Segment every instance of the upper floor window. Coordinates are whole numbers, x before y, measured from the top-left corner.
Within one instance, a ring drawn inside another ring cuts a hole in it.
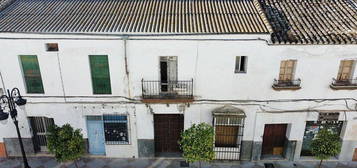
[[[301,81],[300,79],[295,79],[295,72],[297,60],[282,60],[280,64],[280,69],[278,81],[277,79],[274,79],[273,88],[276,90],[288,89],[289,90],[295,90],[300,89],[300,85]]]
[[[340,63],[339,70],[337,76],[337,80],[339,81],[343,81],[347,80],[346,81],[352,78],[353,76],[353,72],[355,64],[356,61],[354,60],[342,60]]]
[[[91,73],[92,82],[93,92],[95,94],[111,94],[111,87],[110,76],[108,60],[108,56],[106,55],[90,55],[89,57]]]
[[[246,73],[247,71],[247,56],[236,56],[235,71],[235,73]]]
[[[41,75],[38,60],[36,55],[20,55],[20,57],[22,68],[23,74],[25,81],[27,93],[44,93],[44,90]]]
[[[103,118],[104,125],[105,139],[106,143],[111,144],[127,144],[129,143],[128,128],[128,120],[126,115],[104,115]]]
[[[290,81],[294,80],[295,69],[297,61],[298,60],[285,60],[281,61],[280,67],[279,80],[282,81]]]

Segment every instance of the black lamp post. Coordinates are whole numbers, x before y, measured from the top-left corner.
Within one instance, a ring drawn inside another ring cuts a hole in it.
[[[30,168],[30,165],[29,167],[28,163],[22,141],[20,131],[18,125],[17,114],[16,105],[21,106],[26,104],[26,99],[23,99],[18,88],[13,88],[11,91],[7,90],[7,95],[2,95],[0,98],[0,121],[5,120],[7,120],[10,114],[11,117],[15,125],[21,150],[24,164],[24,168]],[[8,112],[4,112],[4,111],[7,106]]]

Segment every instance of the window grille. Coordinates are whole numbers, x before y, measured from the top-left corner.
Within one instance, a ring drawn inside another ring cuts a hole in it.
[[[216,116],[214,117],[215,139],[215,151],[216,159],[233,160],[240,160],[241,141],[242,143],[244,124],[244,118],[239,117],[235,116]]]
[[[128,121],[127,116],[121,115],[104,115],[103,118],[104,126],[105,140],[107,144],[129,144],[128,127]]]
[[[39,117],[29,117],[31,126],[33,132],[33,136],[35,151],[47,151],[47,140],[46,135],[49,128],[49,127],[54,125],[54,121],[53,118]]]

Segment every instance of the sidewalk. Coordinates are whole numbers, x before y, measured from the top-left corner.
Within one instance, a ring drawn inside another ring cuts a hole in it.
[[[182,159],[168,159],[164,158],[152,159],[128,159],[106,158],[98,158],[86,157],[77,162],[80,168],[178,168],[183,167],[186,165],[180,166]],[[212,163],[203,163],[202,166],[204,168],[265,168],[264,163],[273,163],[274,168],[316,168],[319,162],[311,161],[301,161],[297,162],[281,161],[263,161],[259,162],[235,161],[217,161]],[[66,163],[61,164],[55,161],[54,157],[30,157],[28,158],[31,168],[75,168],[75,166],[72,162]],[[22,168],[22,158],[0,158],[0,168]],[[323,164],[323,168],[357,168],[357,162],[344,162],[328,161]],[[190,164],[190,168],[197,168],[197,164]]]

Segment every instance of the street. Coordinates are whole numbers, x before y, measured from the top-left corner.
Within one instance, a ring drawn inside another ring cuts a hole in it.
[[[130,159],[108,158],[100,158],[86,157],[78,161],[78,167],[83,168],[172,168],[187,167],[187,165],[181,165],[182,159],[166,159],[161,158],[155,159]],[[264,163],[272,163],[274,166],[274,168],[312,168],[317,167],[319,161],[300,161],[296,162],[282,161],[264,161],[254,162],[240,161],[242,162],[234,161],[218,161],[211,163],[203,163],[202,166],[204,168],[265,168]],[[61,164],[55,161],[54,157],[29,157],[29,163],[32,168],[75,168],[75,165],[71,162],[63,163]],[[0,168],[22,168],[22,160],[19,156],[19,158],[0,158]],[[347,162],[327,161],[323,163],[323,168],[357,168],[357,162]],[[198,164],[190,164],[190,168],[196,168]]]

